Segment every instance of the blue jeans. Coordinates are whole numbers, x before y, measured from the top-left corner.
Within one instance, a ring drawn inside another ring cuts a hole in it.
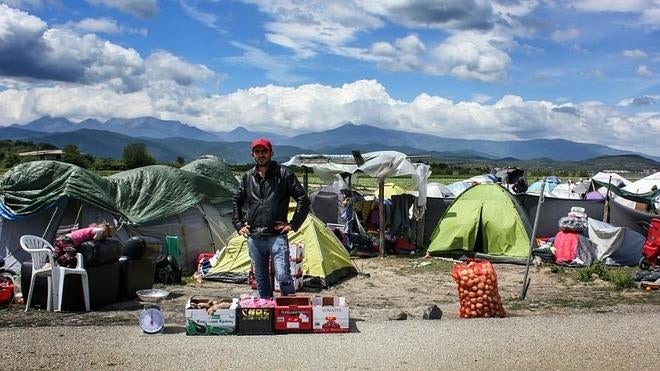
[[[288,236],[284,235],[267,236],[255,235],[250,235],[248,238],[248,249],[252,264],[257,284],[258,292],[260,298],[273,298],[273,290],[269,275],[269,258],[272,258],[274,274],[279,283],[281,296],[286,296],[295,292],[290,271]]]

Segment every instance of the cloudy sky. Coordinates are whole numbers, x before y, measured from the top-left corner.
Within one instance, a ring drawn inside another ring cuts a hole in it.
[[[0,0],[0,126],[28,122],[45,115],[69,118],[74,121],[149,116],[176,120],[208,130],[230,130],[238,126],[288,135],[334,128],[350,122],[456,138],[507,140],[558,138],[605,145],[660,156],[660,0],[645,0],[171,0]]]

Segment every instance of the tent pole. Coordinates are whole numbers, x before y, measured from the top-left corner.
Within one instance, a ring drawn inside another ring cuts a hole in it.
[[[379,197],[379,251],[380,257],[384,257],[385,255],[384,242],[385,244],[384,232],[385,227],[384,196],[384,177],[378,177]]]
[[[607,190],[605,199],[603,221],[609,224],[610,218],[609,214],[610,210],[610,206],[611,194],[610,189],[612,180],[612,176],[610,175],[608,182]]]
[[[530,283],[531,283],[531,279],[528,278],[529,270],[532,258],[533,249],[536,244],[536,235],[538,227],[541,207],[544,201],[544,193],[546,178],[545,180],[545,176],[542,181],[538,204],[537,205],[532,233],[530,240],[530,246],[524,275],[523,284],[520,295],[520,299],[523,300],[526,298],[526,294]]]
[[[55,209],[50,219],[48,224],[41,237],[44,238],[45,238],[48,231],[53,221],[53,220],[59,209],[59,204],[57,204]]]

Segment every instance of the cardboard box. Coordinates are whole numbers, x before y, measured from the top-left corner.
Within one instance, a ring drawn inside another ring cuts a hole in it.
[[[298,291],[302,290],[303,286],[303,278],[301,277],[299,278],[293,278],[294,291]],[[278,292],[280,291],[280,287],[279,283],[277,279],[275,279],[274,282],[274,291]]]
[[[349,308],[346,304],[345,298],[336,296],[314,296],[312,299],[312,304],[313,332],[318,333],[341,333],[350,331],[349,312]]]
[[[311,332],[312,328],[312,313],[311,298],[308,296],[287,296],[274,298],[276,302],[275,311],[275,332],[282,332],[286,333],[295,332]]]
[[[303,274],[303,267],[302,262],[290,262],[290,272],[292,277],[295,278],[302,278]]]
[[[225,335],[234,333],[236,328],[236,312],[238,305],[238,299],[224,298],[226,300],[232,300],[229,309],[217,309],[211,314],[205,309],[195,308],[202,302],[208,302],[209,299],[195,298],[190,298],[187,303],[185,311],[186,327],[186,335]],[[210,299],[218,302],[222,299]]]
[[[265,335],[274,333],[274,308],[270,307],[264,308],[239,308],[237,310],[237,335]]]
[[[295,262],[302,262],[302,261],[304,257],[304,244],[300,243],[289,243],[289,249],[290,261]]]

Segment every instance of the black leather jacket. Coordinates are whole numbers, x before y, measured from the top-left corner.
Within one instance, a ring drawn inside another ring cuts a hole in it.
[[[261,177],[256,166],[245,173],[238,190],[233,196],[233,214],[232,221],[237,232],[246,224],[250,226],[250,234],[272,235],[281,234],[274,228],[277,221],[287,222],[288,206],[291,197],[297,202],[296,210],[290,223],[293,230],[298,230],[309,213],[310,201],[304,189],[293,172],[287,168],[271,161],[266,172],[265,178]]]

